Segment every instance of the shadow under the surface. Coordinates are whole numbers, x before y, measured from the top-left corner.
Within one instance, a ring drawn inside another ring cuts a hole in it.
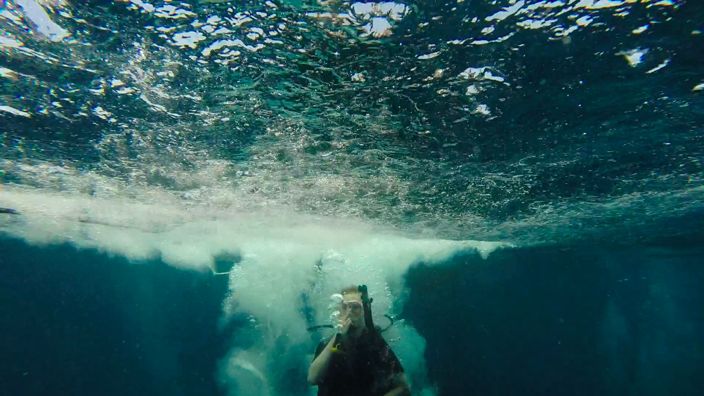
[[[226,338],[218,329],[222,301],[227,289],[227,277],[215,277],[211,274],[180,270],[158,261],[133,263],[93,251],[77,250],[69,245],[34,247],[15,240],[0,239],[0,395],[41,395],[54,394],[87,395],[220,395],[215,376],[217,362],[226,352]]]
[[[407,283],[411,291],[404,315],[427,340],[426,355],[431,379],[437,384],[441,395],[698,395],[704,387],[704,269],[701,263],[704,247],[689,247],[548,247],[497,251],[485,261],[475,255],[459,256],[442,266],[417,266],[408,273]]]

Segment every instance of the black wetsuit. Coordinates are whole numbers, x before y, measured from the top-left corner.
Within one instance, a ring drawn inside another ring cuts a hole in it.
[[[355,339],[348,339],[341,343],[341,337],[338,337],[338,351],[332,353],[330,365],[327,370],[319,385],[318,396],[373,396],[382,395],[394,388],[392,379],[395,374],[403,373],[403,369],[398,359],[378,331],[371,332],[367,331]],[[321,341],[315,352],[315,358],[319,355],[328,343],[329,339]]]

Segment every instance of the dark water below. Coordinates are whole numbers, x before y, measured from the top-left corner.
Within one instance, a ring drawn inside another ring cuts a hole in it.
[[[704,370],[704,315],[699,308],[704,302],[702,256],[702,248],[632,247],[614,249],[603,247],[583,246],[579,247],[555,247],[497,252],[484,262],[473,257],[461,258],[444,268],[417,268],[409,274],[413,292],[408,305],[408,316],[428,341],[428,363],[431,377],[440,384],[441,394],[514,395],[693,395],[701,393]]]
[[[704,269],[701,265],[704,248],[696,246],[605,247],[583,246],[502,250],[483,260],[474,255],[459,256],[439,266],[416,266],[406,275],[411,294],[402,317],[413,324],[427,341],[426,356],[430,380],[437,385],[438,395],[699,395],[704,383]],[[216,379],[217,365],[232,344],[237,343],[238,324],[221,325],[221,303],[227,290],[226,278],[176,269],[158,261],[135,263],[89,251],[78,251],[67,245],[37,248],[9,238],[0,240],[0,327],[4,330],[0,342],[0,395],[226,395]],[[294,394],[303,394],[305,378],[283,385]]]
[[[218,357],[224,352],[227,339],[217,332],[217,321],[220,315],[222,298],[226,290],[226,279],[198,273],[180,271],[159,262],[132,264],[123,259],[107,257],[99,253],[80,251],[66,245],[44,248],[31,247],[13,240],[1,240],[0,245],[1,280],[0,305],[3,335],[0,339],[2,374],[0,394],[7,395],[177,395],[218,394],[214,373]]]

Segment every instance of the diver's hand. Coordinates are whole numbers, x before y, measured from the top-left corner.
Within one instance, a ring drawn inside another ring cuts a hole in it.
[[[348,333],[349,329],[351,326],[351,320],[349,317],[345,317],[340,320],[340,321],[338,325],[338,331],[341,335],[345,335]]]

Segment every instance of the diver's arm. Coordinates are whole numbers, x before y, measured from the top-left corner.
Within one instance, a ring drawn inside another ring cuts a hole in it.
[[[331,359],[334,345],[339,335],[337,334],[331,338],[324,348],[313,361],[309,367],[307,379],[311,385],[317,385],[324,376],[329,366]]]
[[[325,375],[329,366],[334,350],[335,344],[341,336],[345,336],[351,327],[351,321],[349,317],[345,316],[339,321],[339,332],[335,334],[320,353],[313,361],[309,367],[307,381],[313,385],[320,384],[320,382]]]
[[[394,376],[393,380],[395,387],[383,396],[409,396],[411,395],[409,387],[406,380],[405,374],[401,373]]]

